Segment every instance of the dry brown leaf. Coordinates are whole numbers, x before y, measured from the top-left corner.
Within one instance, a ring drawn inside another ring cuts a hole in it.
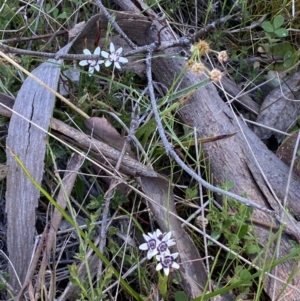
[[[92,117],[88,119],[86,119],[84,123],[87,128],[88,129],[90,134],[99,140],[104,142],[120,151],[121,151],[125,143],[125,137],[121,136],[121,135],[112,125],[105,117]],[[126,152],[133,158],[135,158],[135,154],[131,151],[130,146],[126,146]]]
[[[85,25],[85,21],[83,21],[81,22],[76,24],[73,28],[68,31],[68,33],[69,41],[70,41],[75,37],[81,32],[82,32],[83,29]]]

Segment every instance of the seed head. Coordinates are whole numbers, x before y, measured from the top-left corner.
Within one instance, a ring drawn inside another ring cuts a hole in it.
[[[191,69],[190,67],[191,71],[198,75],[201,75],[204,71],[204,65],[201,63],[194,63],[191,67]]]
[[[191,51],[194,53],[198,56],[202,56],[206,54],[210,51],[210,47],[208,43],[206,41],[202,40],[200,40],[197,44],[193,45],[192,44]]]
[[[221,80],[223,74],[220,70],[216,69],[213,69],[210,73],[210,79],[215,82],[217,82]]]
[[[220,51],[218,54],[218,59],[220,63],[224,63],[225,62],[229,59],[228,56],[227,51]]]

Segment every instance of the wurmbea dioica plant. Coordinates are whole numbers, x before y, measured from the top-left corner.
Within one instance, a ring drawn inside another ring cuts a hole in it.
[[[176,245],[174,241],[171,237],[172,233],[170,232],[163,234],[158,228],[154,233],[143,234],[143,238],[147,241],[138,247],[142,250],[147,250],[147,258],[150,259],[155,256],[158,263],[156,270],[158,271],[162,269],[167,277],[168,276],[171,268],[178,269],[179,265],[174,261],[178,257],[178,253],[171,254],[168,248],[171,246]]]
[[[122,52],[123,48],[121,47],[116,50],[114,44],[110,42],[110,51],[111,52],[101,51],[100,47],[97,47],[94,51],[93,55],[102,55],[102,57],[107,59],[105,63],[105,67],[109,67],[113,62],[115,64],[114,65],[117,69],[121,69],[120,63],[127,63],[128,59],[120,56],[121,52]],[[105,61],[100,59],[92,60],[83,60],[79,62],[80,67],[81,66],[85,66],[89,65],[89,69],[88,72],[90,77],[96,69],[99,73],[100,69],[100,65]],[[83,52],[86,55],[92,55],[92,54],[89,49],[84,49]]]

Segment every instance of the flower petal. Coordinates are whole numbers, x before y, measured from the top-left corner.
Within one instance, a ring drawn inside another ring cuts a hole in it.
[[[148,242],[151,238],[151,236],[149,235],[149,236],[145,234],[143,234],[144,239]],[[147,233],[149,234],[150,234],[151,233]]]
[[[97,47],[94,51],[94,55],[100,55],[101,51],[100,47]]]
[[[169,271],[170,271],[169,267],[165,268],[164,267],[164,272],[167,277],[169,275]]]
[[[173,260],[177,258],[179,253],[177,252],[170,255],[171,257],[172,255]]]
[[[140,245],[139,248],[141,250],[148,250],[148,244],[146,243],[144,243]]]
[[[89,64],[87,60],[83,60],[79,62],[80,67],[81,66],[85,66]]]
[[[157,272],[158,271],[162,269],[162,266],[160,262],[156,267]]]
[[[166,241],[170,239],[172,234],[171,230],[170,232],[166,233],[164,236],[163,240]]]
[[[113,43],[111,41],[110,46],[110,50],[111,54],[113,52],[115,52],[115,47]]]
[[[119,57],[118,61],[122,63],[128,63],[128,59],[123,57]]]
[[[152,238],[153,239],[155,239],[156,238],[155,233],[156,232],[152,233],[148,232],[148,236]]]
[[[171,267],[175,269],[179,269],[181,267],[175,262],[173,262],[171,266]]]
[[[90,72],[90,75],[94,73],[94,67],[92,66],[90,66],[88,72],[89,74]]]
[[[147,254],[147,258],[150,259],[156,255],[157,255],[158,252],[157,249],[153,249],[155,250],[148,250]]]
[[[163,234],[162,233],[160,230],[160,229],[157,229],[155,233],[156,237],[158,237]]]
[[[92,55],[92,54],[89,49],[84,49],[83,52],[85,55]]]
[[[109,53],[105,51],[101,51],[101,54],[104,58],[108,58],[109,57]]]
[[[115,53],[119,56],[123,50],[123,48],[122,47],[118,48],[118,49]]]
[[[113,63],[109,60],[107,60],[105,63],[105,67],[108,67]]]
[[[100,68],[99,64],[96,64],[94,68],[97,69],[95,70],[99,72]]]
[[[117,62],[114,63],[114,64],[117,69],[121,69],[121,67],[119,63]]]

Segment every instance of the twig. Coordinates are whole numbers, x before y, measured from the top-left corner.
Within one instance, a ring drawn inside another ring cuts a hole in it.
[[[103,5],[101,0],[95,0],[95,1],[97,5],[102,11],[107,19],[111,24],[116,31],[122,36],[131,48],[136,49],[137,47],[128,37],[124,32],[114,20],[104,5]]]
[[[196,173],[185,164],[180,158],[174,150],[172,146],[169,142],[165,134],[159,114],[155,98],[154,90],[152,80],[152,73],[151,66],[152,52],[153,51],[149,50],[146,57],[146,72],[151,103],[157,126],[160,137],[166,150],[166,153],[172,157],[181,168],[202,185],[209,190],[216,193],[222,194],[234,199],[246,205],[260,210],[278,219],[276,212],[268,209],[250,200],[225,190],[219,188],[212,185],[204,180]]]
[[[66,30],[60,30],[53,33],[46,34],[33,36],[27,37],[18,37],[2,40],[1,39],[1,43],[7,44],[10,43],[17,43],[24,42],[28,41],[37,40],[48,38],[50,37],[51,38],[55,36],[62,35],[68,33],[68,31]]]
[[[196,41],[202,38],[208,32],[216,28],[217,26],[226,22],[231,18],[234,16],[228,15],[216,20],[202,28],[198,31],[195,33],[193,37],[194,41]]]
[[[0,43],[0,50],[6,53],[10,53],[22,55],[27,55],[33,57],[38,57],[47,59],[51,59],[76,60],[95,60],[99,59],[99,55],[72,54],[68,54],[60,55],[56,53],[43,52],[37,51],[26,50],[13,47],[3,44],[7,42],[6,40]],[[178,41],[168,42],[162,42],[158,47],[156,43],[154,43],[134,48],[134,50],[129,51],[121,55],[127,57],[136,54],[142,53],[146,53],[148,49],[154,47],[154,44],[156,45],[156,51],[160,51],[169,48],[181,46],[179,47],[188,47],[190,44],[190,39],[187,37],[181,37]]]

